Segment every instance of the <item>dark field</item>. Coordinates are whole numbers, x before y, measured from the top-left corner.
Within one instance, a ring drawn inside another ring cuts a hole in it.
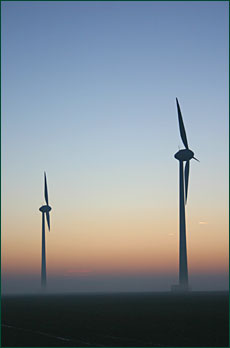
[[[2,296],[2,347],[32,347],[53,346],[95,347],[99,346],[128,347],[180,347],[202,347],[229,347],[228,330],[228,292],[211,293],[192,293],[185,295],[166,293],[88,294],[62,295]]]

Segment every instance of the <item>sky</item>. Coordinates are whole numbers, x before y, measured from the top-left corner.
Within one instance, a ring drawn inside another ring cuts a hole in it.
[[[38,208],[44,204],[44,170],[47,174],[51,218],[51,231],[46,233],[48,291],[167,291],[178,282],[179,166],[173,155],[184,146],[180,138],[175,98],[179,98],[189,146],[201,163],[191,160],[188,197],[186,208],[187,240],[189,281],[194,290],[228,290],[229,239],[228,234],[228,181],[229,177],[228,154],[229,125],[228,120],[228,52],[229,4],[225,1],[131,1],[127,2],[73,1],[1,1],[2,103],[2,293],[35,292],[40,290],[41,248],[41,214]]]

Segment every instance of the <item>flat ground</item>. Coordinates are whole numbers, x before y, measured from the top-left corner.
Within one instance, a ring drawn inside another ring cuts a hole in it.
[[[168,293],[87,294],[59,295],[2,296],[2,347],[62,347],[66,346],[81,347],[95,347],[99,346],[112,347],[223,347],[229,347],[229,311],[228,302],[229,298],[227,292],[191,293],[184,295]]]

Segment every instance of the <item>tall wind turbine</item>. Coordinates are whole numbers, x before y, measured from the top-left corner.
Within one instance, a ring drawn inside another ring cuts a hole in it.
[[[44,171],[44,195],[46,203],[47,204],[42,206],[38,209],[42,212],[42,252],[41,271],[41,286],[44,287],[46,286],[46,259],[45,240],[45,216],[46,214],[46,219],[49,231],[50,231],[50,217],[49,213],[51,210],[51,208],[48,203],[48,192],[47,185],[46,174]]]
[[[194,152],[189,149],[184,125],[178,100],[176,97],[177,110],[178,114],[179,128],[182,141],[186,149],[179,150],[174,156],[179,162],[179,222],[180,220],[179,229],[179,285],[172,286],[172,290],[181,291],[185,291],[189,290],[188,283],[188,273],[187,258],[186,235],[185,208],[185,204],[187,201],[189,176],[190,160],[194,159],[198,161],[194,156]],[[184,163],[182,162],[186,162],[184,170]]]

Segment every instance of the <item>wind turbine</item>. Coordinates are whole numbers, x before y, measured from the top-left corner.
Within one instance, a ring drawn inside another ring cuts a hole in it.
[[[189,290],[188,283],[188,273],[187,258],[186,235],[185,208],[185,203],[187,203],[188,189],[190,162],[191,159],[199,160],[194,157],[194,152],[189,149],[184,125],[178,99],[176,98],[177,109],[178,115],[179,127],[181,138],[185,148],[178,151],[174,156],[179,162],[179,217],[180,224],[179,227],[179,285],[173,285],[171,290],[181,291],[185,291]],[[184,170],[184,163],[182,162],[186,162]]]
[[[46,203],[47,204],[42,206],[38,209],[42,212],[42,252],[41,271],[41,285],[42,287],[46,287],[46,259],[45,240],[45,216],[46,214],[46,219],[49,231],[50,231],[50,217],[49,213],[51,210],[51,208],[48,203],[48,192],[47,185],[46,174],[44,171],[44,194]]]

